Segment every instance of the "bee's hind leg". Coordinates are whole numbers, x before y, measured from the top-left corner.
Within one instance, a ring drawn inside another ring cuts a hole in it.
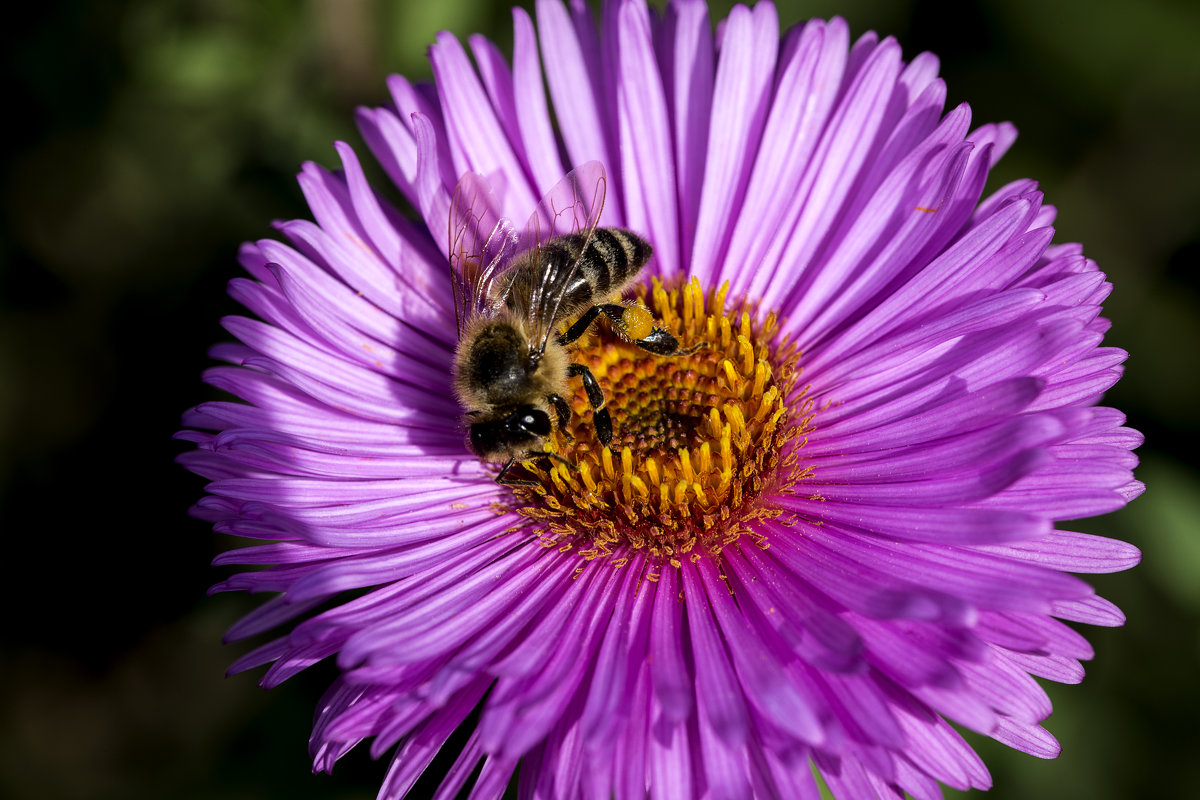
[[[558,343],[565,346],[574,342],[580,338],[587,330],[601,312],[603,306],[597,305],[590,308],[583,314],[569,327],[567,331],[558,336]],[[619,306],[613,306],[617,308],[622,308]]]
[[[640,339],[633,340],[634,344],[647,351],[656,355],[667,356],[682,356],[691,355],[708,344],[702,341],[689,348],[681,349],[678,341],[674,335],[663,329],[655,326],[648,335]]]
[[[690,355],[706,345],[702,342],[683,350],[675,336],[666,330],[654,325],[654,317],[648,309],[640,305],[624,305],[612,303],[596,305],[582,316],[564,336],[569,336],[583,323],[584,330],[598,314],[604,313],[620,336],[653,354],[663,356],[683,356]],[[582,336],[583,330],[579,330],[574,337]]]

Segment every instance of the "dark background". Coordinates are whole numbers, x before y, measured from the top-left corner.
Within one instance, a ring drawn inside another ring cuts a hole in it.
[[[219,575],[207,562],[229,543],[185,515],[203,483],[171,463],[183,446],[170,440],[182,409],[212,395],[199,381],[207,346],[225,338],[217,319],[237,308],[224,294],[240,241],[272,235],[268,222],[308,215],[292,176],[307,158],[335,167],[332,141],[345,138],[365,153],[352,122],[355,105],[386,103],[385,74],[429,77],[423,51],[439,29],[488,33],[507,49],[512,37],[507,2],[481,14],[475,2],[163,0],[34,3],[23,20],[6,15],[3,34],[5,137],[0,167],[0,506],[2,649],[0,653],[0,796],[16,798],[372,798],[386,766],[355,752],[330,777],[309,775],[306,743],[314,705],[332,674],[320,667],[267,694],[247,674],[225,681],[222,670],[246,648],[220,646],[221,631],[254,604],[247,596],[204,596]],[[994,774],[994,798],[1200,797],[1200,670],[1200,486],[1195,469],[1200,395],[1194,353],[1200,340],[1200,158],[1200,8],[1188,0],[1137,3],[1023,0],[980,3],[861,0],[779,5],[783,24],[840,12],[857,35],[870,29],[898,36],[909,58],[925,48],[940,55],[952,105],[969,99],[978,122],[1012,120],[1022,135],[993,177],[992,187],[1019,176],[1036,177],[1059,209],[1059,241],[1082,241],[1117,287],[1105,309],[1114,324],[1107,342],[1130,350],[1127,376],[1108,396],[1148,438],[1139,475],[1151,488],[1131,508],[1079,528],[1132,541],[1144,550],[1144,563],[1131,573],[1096,577],[1095,584],[1128,612],[1126,628],[1087,631],[1098,656],[1083,687],[1049,686],[1057,710],[1048,725],[1065,752],[1045,763],[973,736]]]

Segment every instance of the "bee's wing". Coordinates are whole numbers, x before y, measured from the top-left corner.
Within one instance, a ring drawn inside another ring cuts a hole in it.
[[[530,309],[530,345],[542,352],[550,336],[554,333],[564,293],[570,288],[579,269],[579,258],[564,264],[543,257],[542,245],[558,236],[580,233],[584,236],[582,252],[590,241],[603,209],[606,189],[606,175],[603,165],[597,160],[579,166],[567,175],[544,196],[519,237],[518,247],[520,252],[531,251],[535,267],[533,274],[539,277],[531,288]]]
[[[491,293],[492,281],[518,250],[518,236],[512,223],[496,213],[496,204],[486,180],[478,174],[468,172],[462,176],[452,196],[449,217],[449,269],[456,316],[457,332],[460,338],[469,320],[479,315],[490,315],[496,311],[496,302]]]

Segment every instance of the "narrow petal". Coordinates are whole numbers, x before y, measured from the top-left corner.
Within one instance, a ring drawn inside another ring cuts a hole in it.
[[[664,89],[653,47],[648,11],[644,5],[625,1],[619,7],[619,76],[617,88],[617,107],[623,184],[625,223],[635,229],[648,233],[655,247],[655,258],[660,275],[673,275],[681,271],[677,204],[675,192],[675,156],[669,133],[670,126]]]
[[[754,159],[768,111],[779,41],[777,20],[773,6],[762,2],[753,11],[743,6],[735,6],[724,25],[721,57],[717,67],[713,90],[706,163],[695,232],[695,244],[690,271],[707,283],[724,259],[734,224],[739,217],[736,211],[744,202]]]

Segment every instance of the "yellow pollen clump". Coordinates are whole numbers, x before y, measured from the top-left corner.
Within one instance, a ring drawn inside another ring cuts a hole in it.
[[[576,550],[586,558],[615,555],[620,561],[638,549],[671,560],[699,549],[714,554],[746,533],[760,540],[746,525],[753,520],[780,516],[780,512],[756,501],[765,491],[784,492],[805,474],[794,452],[812,420],[811,401],[796,386],[798,354],[794,346],[778,341],[775,314],[758,319],[756,310],[745,303],[726,310],[727,284],[706,294],[695,279],[680,288],[667,289],[656,279],[647,297],[640,297],[651,313],[628,316],[642,336],[655,324],[673,333],[687,355],[655,356],[600,326],[588,341],[572,349],[572,359],[589,367],[603,388],[615,432],[609,447],[601,446],[595,436],[591,408],[580,386],[571,399],[572,424],[551,436],[550,449],[558,458],[526,461],[523,470],[540,485],[513,489],[526,506],[517,511],[536,521],[534,529],[549,546]]]

